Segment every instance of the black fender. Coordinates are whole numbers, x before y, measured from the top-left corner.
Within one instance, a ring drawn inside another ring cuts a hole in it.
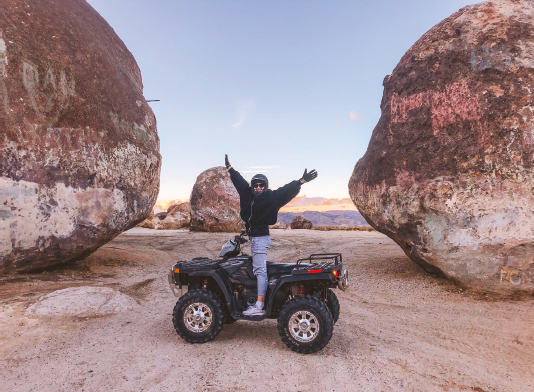
[[[193,277],[193,276],[200,277],[210,277],[217,283],[223,294],[226,302],[229,307],[231,300],[230,294],[231,288],[225,284],[225,280],[229,283],[229,279],[223,279],[218,271],[199,271],[193,272],[188,274],[188,276]]]
[[[268,285],[269,298],[266,307],[266,314],[268,317],[271,313],[273,302],[274,295],[284,284],[289,283],[305,281],[322,280],[326,283],[337,283],[336,277],[330,272],[324,272],[322,273],[305,274],[295,275],[284,275],[277,279],[276,284],[272,287]]]

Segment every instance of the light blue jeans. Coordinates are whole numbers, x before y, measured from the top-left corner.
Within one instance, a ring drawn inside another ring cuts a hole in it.
[[[257,278],[257,286],[258,296],[264,296],[266,293],[268,280],[267,273],[266,263],[267,259],[267,250],[271,244],[271,240],[270,236],[263,236],[259,237],[250,237],[252,258],[253,258],[253,272]]]

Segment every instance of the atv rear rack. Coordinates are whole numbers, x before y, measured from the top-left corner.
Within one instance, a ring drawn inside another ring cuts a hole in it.
[[[313,254],[306,258],[298,260],[295,268],[293,269],[292,274],[303,274],[323,272],[327,272],[342,263],[342,257],[340,253],[326,253],[324,254]],[[301,264],[304,261],[310,262],[305,265]],[[317,261],[321,261],[322,259],[323,261],[318,263]]]
[[[342,255],[339,253],[325,253],[323,254],[313,254],[311,255],[307,258],[299,259],[297,262],[297,267],[301,262],[305,261],[309,261],[307,262],[312,263],[315,261],[322,260],[332,260],[334,263],[334,265],[339,265],[342,261]]]

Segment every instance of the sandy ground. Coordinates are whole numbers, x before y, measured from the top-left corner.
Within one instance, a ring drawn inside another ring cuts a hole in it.
[[[350,289],[343,293],[337,290],[341,305],[341,315],[328,346],[318,354],[302,355],[290,351],[279,338],[275,319],[258,323],[241,321],[225,327],[215,341],[201,345],[188,344],[177,335],[172,327],[171,314],[175,301],[167,284],[167,270],[174,261],[216,254],[230,235],[133,229],[103,247],[87,259],[69,267],[43,273],[0,279],[0,390],[5,391],[173,391],[181,390],[246,391],[259,387],[266,391],[488,391],[534,392],[534,298],[502,300],[460,290],[444,280],[429,276],[409,260],[391,240],[377,232],[326,232],[299,230],[273,230],[270,261],[291,262],[310,253],[341,252],[350,273]],[[112,287],[135,298],[141,304],[136,310],[98,318],[24,316],[25,309],[41,296],[58,289],[83,285]]]

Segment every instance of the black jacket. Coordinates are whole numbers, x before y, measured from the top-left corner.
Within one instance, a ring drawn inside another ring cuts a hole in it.
[[[246,180],[241,176],[239,172],[232,168],[228,169],[233,183],[240,196],[240,216],[245,223],[248,235],[252,237],[269,236],[269,226],[276,223],[279,209],[292,200],[299,193],[301,185],[300,181],[293,181],[275,190],[266,189],[261,195],[255,196],[252,189]]]

